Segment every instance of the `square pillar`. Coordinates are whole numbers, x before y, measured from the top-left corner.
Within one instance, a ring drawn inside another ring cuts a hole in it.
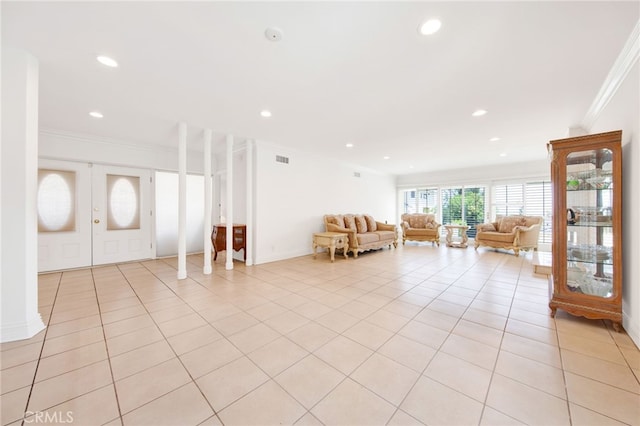
[[[0,343],[29,338],[46,328],[38,311],[38,284],[37,261],[38,252],[37,211],[38,131],[38,62],[32,55],[20,50],[2,47],[2,140],[0,154],[0,197],[2,208],[0,214]]]

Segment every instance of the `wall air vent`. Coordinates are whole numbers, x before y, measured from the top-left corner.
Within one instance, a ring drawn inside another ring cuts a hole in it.
[[[289,158],[284,156],[278,155],[276,155],[276,162],[282,163],[285,164],[289,164]]]
[[[361,176],[360,172],[354,172],[353,176],[358,178],[362,177]]]

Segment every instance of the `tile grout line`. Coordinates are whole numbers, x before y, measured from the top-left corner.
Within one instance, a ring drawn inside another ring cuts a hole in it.
[[[25,416],[28,411],[29,406],[36,381],[36,379],[42,356],[46,342],[46,337],[48,333],[49,326],[52,319],[56,301],[59,293],[61,284],[62,284],[63,272],[61,272],[59,277],[57,286],[56,290],[51,307],[51,309],[47,323],[44,332],[45,332],[36,365],[36,368],[34,372],[33,377],[23,414],[21,420],[21,425],[24,426],[25,420]]]
[[[95,280],[94,270],[95,269],[91,268],[91,277],[95,294],[96,302],[98,306],[98,313],[100,320],[100,324],[102,329],[103,339],[104,344],[107,355],[108,364],[111,377],[112,385],[117,406],[120,423],[121,425],[123,424],[122,417],[122,412],[118,396],[118,392],[115,383],[115,378],[113,372],[111,357],[109,353],[109,348],[107,344],[107,339],[106,334],[104,330],[104,326],[98,293],[98,292]]]

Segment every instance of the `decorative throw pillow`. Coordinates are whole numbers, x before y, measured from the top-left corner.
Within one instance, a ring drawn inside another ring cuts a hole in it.
[[[367,224],[367,228],[369,232],[373,232],[377,230],[377,224],[373,217],[370,215],[364,215]]]
[[[344,221],[342,215],[331,215],[327,217],[327,223],[334,224],[342,228],[343,226],[344,228]]]
[[[493,223],[488,223],[484,224],[478,225],[477,230],[481,232],[495,232],[496,230],[495,225],[494,227]]]
[[[433,221],[428,221],[425,226],[426,229],[436,229],[437,227],[436,223]]]
[[[516,226],[524,226],[526,223],[526,219],[521,216],[506,216],[501,219],[498,231],[502,233],[512,233]]]
[[[367,222],[365,218],[361,215],[356,215],[355,218],[357,233],[366,233],[367,231]]]
[[[357,228],[354,215],[350,214],[346,215],[344,215],[344,219],[345,227],[352,230],[357,232]]]

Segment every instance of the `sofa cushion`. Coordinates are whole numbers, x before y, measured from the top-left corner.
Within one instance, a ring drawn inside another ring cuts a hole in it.
[[[392,241],[396,238],[396,233],[393,231],[375,231],[374,233],[378,235],[380,241]]]
[[[526,226],[526,219],[522,216],[505,216],[500,220],[499,225],[498,231],[502,233],[512,233],[516,226]]]
[[[490,231],[495,232],[497,231],[493,223],[487,223],[479,225],[478,224],[477,231],[482,232],[488,232]]]
[[[434,229],[419,229],[413,228],[409,230],[409,235],[414,236],[432,236],[438,232]]]
[[[380,237],[377,232],[369,232],[365,233],[361,233],[357,234],[356,235],[358,241],[358,245],[361,246],[371,243],[379,242],[380,238]]]
[[[487,242],[502,243],[512,244],[514,241],[514,237],[512,233],[494,232],[482,232],[482,241],[486,243]]]
[[[367,225],[368,232],[375,232],[377,229],[377,224],[373,217],[370,215],[364,215]]]
[[[355,221],[358,234],[359,233],[363,233],[367,232],[368,227],[367,226],[367,222],[363,215],[356,215],[355,217]]]
[[[357,232],[357,228],[355,218],[356,217],[352,214],[348,214],[344,215],[344,220],[345,228],[350,229]]]

